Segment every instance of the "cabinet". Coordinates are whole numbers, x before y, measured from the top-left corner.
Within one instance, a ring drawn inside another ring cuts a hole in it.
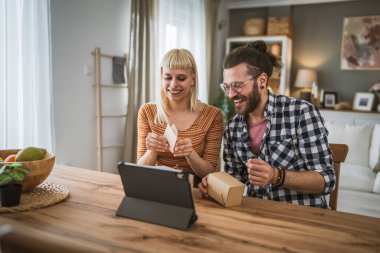
[[[380,124],[380,113],[376,112],[371,112],[349,111],[345,111],[333,110],[321,109],[320,112],[325,121],[328,121],[336,123],[345,124],[355,125],[372,124]]]
[[[268,85],[272,90],[275,94],[284,95],[289,95],[290,91],[290,75],[291,65],[292,45],[292,41],[289,37],[280,35],[278,36],[253,36],[231,37],[226,39],[226,54],[236,47],[240,46],[252,41],[261,40],[267,43],[268,49],[274,54],[281,58],[282,68],[275,68],[273,72],[272,76],[269,80]]]

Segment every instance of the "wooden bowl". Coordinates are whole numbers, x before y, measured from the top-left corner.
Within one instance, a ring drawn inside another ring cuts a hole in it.
[[[22,192],[26,192],[30,191],[40,184],[48,177],[52,170],[54,166],[55,161],[55,157],[52,153],[47,152],[44,159],[35,161],[19,162],[25,167],[30,169],[32,171],[28,175],[26,179],[22,183],[23,187],[22,188]],[[16,154],[21,149],[14,149],[10,150],[0,150],[0,155],[4,160],[8,156],[12,154]]]

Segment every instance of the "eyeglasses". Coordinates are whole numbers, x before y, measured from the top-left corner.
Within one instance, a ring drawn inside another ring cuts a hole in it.
[[[244,82],[233,82],[229,84],[225,83],[221,83],[220,86],[221,89],[228,95],[230,88],[231,88],[236,92],[240,93],[244,86],[250,81],[258,77],[261,73],[258,74]]]

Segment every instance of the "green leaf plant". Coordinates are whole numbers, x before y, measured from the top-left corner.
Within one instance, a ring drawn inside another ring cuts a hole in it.
[[[0,186],[17,183],[23,181],[31,171],[31,170],[23,166],[22,163],[16,162],[12,163],[0,163],[0,165],[2,165],[0,169]]]
[[[227,124],[229,119],[233,117],[235,114],[235,107],[233,102],[226,96],[224,92],[220,92],[220,93],[216,99],[216,101],[214,105],[220,109],[222,111],[224,119],[224,125],[226,125]]]

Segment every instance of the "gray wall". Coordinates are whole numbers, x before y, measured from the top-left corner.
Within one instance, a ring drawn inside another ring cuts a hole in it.
[[[53,96],[55,124],[55,147],[56,163],[70,165],[90,169],[97,169],[97,164],[95,103],[94,74],[94,59],[91,53],[95,47],[101,47],[103,53],[118,55],[124,55],[128,49],[130,10],[130,0],[80,0],[51,0],[51,17],[53,84]],[[117,114],[115,107],[126,108],[126,99],[120,94],[108,94],[106,90],[104,96],[111,96],[113,104],[106,101],[108,97],[103,97],[103,103],[109,112]],[[122,157],[122,150],[105,150],[105,166],[107,171],[115,172],[117,163]],[[112,139],[108,142],[122,142],[124,130],[124,123],[117,126],[104,125],[104,134],[106,139],[109,134]],[[103,82],[109,83],[111,79],[111,63],[103,67]],[[89,73],[85,74],[85,67]]]
[[[315,68],[318,72],[318,85],[326,91],[334,91],[338,92],[338,100],[352,103],[355,92],[367,92],[373,84],[380,81],[380,71],[354,71],[340,70],[340,53],[343,19],[344,17],[374,15],[380,15],[380,0],[364,0],[362,1],[353,1],[332,3],[274,7],[266,8],[243,9],[231,10],[229,20],[230,24],[229,31],[229,36],[241,36],[244,22],[248,17],[265,17],[268,15],[279,16],[283,13],[288,13],[292,15],[294,25],[292,58],[291,87],[293,87],[296,73],[298,69],[306,67]]]
[[[373,84],[380,81],[380,71],[349,71],[340,69],[341,42],[343,22],[343,17],[374,15],[380,15],[380,1],[376,0],[367,0],[365,1],[356,1],[340,3],[321,4],[298,6],[293,6],[294,32],[292,66],[292,76],[291,81],[295,79],[297,69],[304,67],[306,63],[303,62],[315,58],[315,62],[320,62],[315,67],[318,72],[318,85],[328,91],[338,91],[338,101],[346,101],[352,103],[355,92],[367,92]]]

